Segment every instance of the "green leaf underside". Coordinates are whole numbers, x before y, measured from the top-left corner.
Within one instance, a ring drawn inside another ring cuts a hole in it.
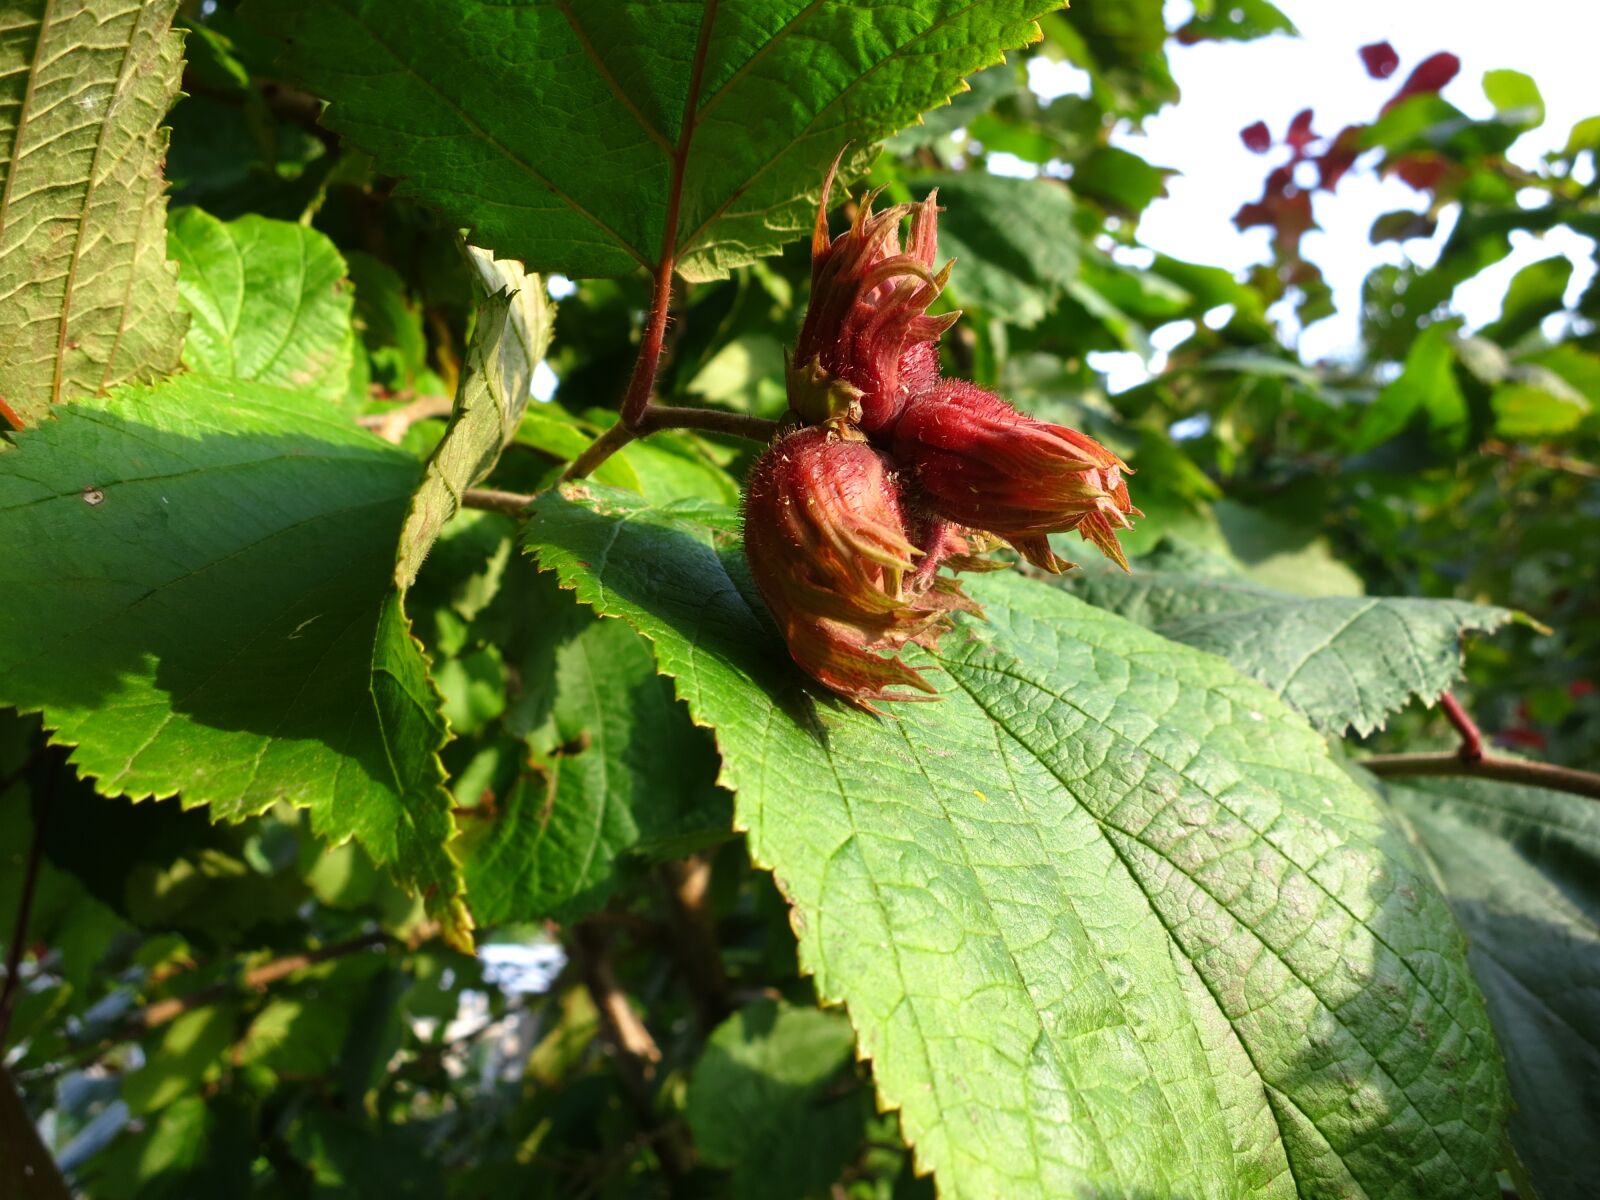
[[[415,460],[351,425],[323,400],[253,383],[192,375],[63,408],[0,459],[0,540],[6,547],[0,605],[8,635],[0,646],[0,703],[43,713],[56,741],[74,746],[71,761],[107,795],[181,797],[185,806],[209,805],[214,819],[238,820],[285,801],[308,809],[317,834],[335,842],[354,836],[374,858],[427,897],[451,934],[465,936],[459,871],[444,847],[453,829],[437,751],[446,737],[422,656],[389,583],[396,536],[418,474]]]
[[[650,511],[625,494],[591,487],[540,500],[526,534],[531,550],[586,602],[639,628],[698,720],[714,728],[754,859],[773,870],[793,906],[802,959],[825,1002],[847,1002],[885,1103],[901,1109],[904,1132],[948,1196],[1490,1196],[1505,1100],[1496,1051],[1446,906],[1370,796],[1329,759],[1323,741],[1268,693],[1215,658],[1175,644],[1036,582],[1010,575],[969,582],[989,620],[964,623],[942,643],[941,705],[897,705],[885,720],[809,696],[757,606],[739,554],[723,512],[698,505]]]
[[[430,3],[390,0],[251,0],[246,13],[268,31],[294,31],[280,61],[288,71],[331,102],[326,122],[376,158],[381,168],[473,230],[473,240],[534,269],[581,276],[622,274],[659,262],[669,215],[675,156],[686,146],[675,238],[678,271],[689,281],[724,277],[731,268],[775,251],[811,225],[823,172],[840,148],[852,142],[851,171],[864,167],[871,145],[961,90],[963,77],[1038,37],[1035,17],[1060,6],[1058,0],[922,0],[870,5],[832,0],[553,0],[513,5],[477,0]]]
[[[401,533],[394,580],[401,589],[409,587],[444,525],[459,511],[463,492],[489,474],[505,446],[512,440],[530,399],[534,367],[544,358],[551,338],[554,314],[539,276],[527,274],[514,262],[497,261],[486,252],[470,246],[467,253],[486,296],[478,306],[472,339],[447,432],[428,463]]]
[[[1574,1148],[1593,1144],[1600,1121],[1600,1026],[1594,1002],[1600,991],[1600,807],[1585,798],[1488,781],[1440,779],[1388,790],[1392,802],[1415,831],[1434,864],[1469,939],[1469,958],[1483,991],[1508,1064],[1514,1102],[1510,1131],[1519,1156],[1532,1174],[1542,1200],[1584,1200],[1594,1194],[1593,1166]]]
[[[1140,569],[1130,575],[1090,569],[1061,577],[1059,585],[1094,605],[1117,613],[1169,638],[1221,656],[1274,691],[1324,732],[1368,734],[1416,697],[1430,703],[1460,677],[1462,635],[1467,631],[1491,632],[1515,618],[1509,609],[1452,600],[1364,597],[1299,597],[1232,578]]]
[[[199,209],[185,208],[173,212],[169,232],[170,255],[179,263],[179,291],[192,319],[184,347],[184,364],[198,373],[256,381],[341,401],[347,394],[354,350],[352,298],[342,284],[347,269],[337,249],[326,236],[306,226],[251,214],[225,223]]]
[[[178,0],[90,0],[69,5],[42,0],[13,0],[0,14],[0,331],[0,398],[28,424],[44,418],[52,403],[93,394],[123,381],[152,379],[177,367],[185,323],[165,249],[166,202],[161,167],[167,136],[158,126],[178,92],[182,39],[169,28]]]
[[[464,859],[473,912],[480,925],[558,915],[562,920],[600,907],[619,885],[618,860],[626,854],[729,829],[727,797],[715,789],[716,759],[703,732],[695,728],[656,671],[648,646],[621,621],[598,621],[564,597],[556,602],[574,608],[575,629],[566,627],[529,657],[546,661],[542,670],[532,661],[523,664],[524,677],[545,675],[553,707],[539,727],[527,732],[531,759],[481,836],[469,823]]]

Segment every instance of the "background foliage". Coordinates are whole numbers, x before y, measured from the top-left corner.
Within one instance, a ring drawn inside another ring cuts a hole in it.
[[[1531,172],[1504,155],[1543,115],[1535,81],[1508,71],[1482,81],[1495,116],[1471,120],[1436,94],[1455,69],[1445,54],[1395,75],[1397,98],[1367,124],[1317,136],[1311,115],[1264,111],[1262,192],[1241,184],[1239,225],[1270,227],[1274,256],[1244,278],[1141,248],[1138,223],[1165,175],[1109,140],[1179,98],[1165,60],[1173,40],[1256,39],[1291,28],[1271,3],[1203,4],[1175,30],[1155,0],[854,3],[282,0],[0,6],[0,526],[0,937],[6,945],[0,1192],[28,1196],[609,1196],[1170,1196],[1582,1197],[1590,1183],[1571,1152],[1600,1133],[1600,808],[1575,795],[1477,778],[1380,779],[1360,759],[1455,744],[1433,701],[1452,688],[1504,750],[1590,767],[1600,727],[1600,616],[1591,567],[1600,548],[1600,283],[1567,307],[1567,260],[1538,261],[1511,280],[1498,321],[1470,332],[1449,307],[1452,291],[1505,257],[1515,230],[1600,233],[1599,117]],[[735,510],[752,443],[681,428],[628,444],[585,484],[517,505],[463,506],[474,485],[533,495],[616,419],[663,261],[680,269],[656,393],[674,406],[773,418],[810,284],[804,242],[824,167],[849,142],[846,168],[900,201],[940,189],[942,254],[957,257],[945,367],[1103,440],[1136,466],[1132,576],[1090,568],[1049,584],[1011,572],[970,585],[987,610],[925,660],[947,699],[877,720],[818,698],[790,667],[744,571]],[[1322,200],[1353,172],[1399,176],[1418,198],[1371,233],[1400,243],[1453,223],[1438,262],[1372,271],[1357,357],[1303,364],[1292,327],[1328,314],[1329,293],[1299,248]],[[1091,359],[1181,321],[1193,330],[1149,383],[1111,395]],[[1092,86],[1044,104],[1025,85],[1031,55],[1080,65]],[[1037,180],[988,174],[999,151],[1039,166]],[[553,401],[528,399],[541,360],[560,378]]]

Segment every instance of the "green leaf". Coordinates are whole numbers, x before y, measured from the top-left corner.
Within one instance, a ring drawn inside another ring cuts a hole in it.
[[[1542,1200],[1583,1200],[1593,1193],[1593,1169],[1573,1147],[1591,1144],[1600,1122],[1600,1013],[1594,1002],[1600,988],[1600,807],[1585,798],[1494,782],[1438,778],[1388,788],[1391,801],[1419,837],[1469,938],[1469,960],[1488,1001],[1491,1018],[1506,1055],[1514,1102],[1510,1131],[1519,1156],[1532,1174]]]
[[[1001,177],[980,173],[922,176],[913,183],[913,193],[919,200],[938,187],[941,208],[939,247],[941,259],[955,258],[960,263],[947,290],[958,305],[974,306],[1022,327],[1033,327],[1054,308],[1064,289],[1077,276],[1079,254],[1073,225],[1074,203],[1066,188],[1054,180]]]
[[[237,1099],[224,1095],[186,1094],[167,1105],[136,1134],[122,1137],[105,1152],[90,1159],[81,1170],[87,1192],[105,1200],[187,1200],[202,1196],[235,1196],[248,1194],[251,1184],[250,1166],[257,1151],[254,1114]]]
[[[1491,394],[1491,404],[1495,413],[1495,432],[1505,437],[1537,439],[1564,433],[1576,427],[1592,409],[1590,403],[1577,391],[1565,386],[1552,388],[1526,382],[1515,382],[1500,386]]]
[[[1264,0],[1213,0],[1209,3],[1196,3],[1196,17],[1177,32],[1177,39],[1185,45],[1208,40],[1229,41],[1250,41],[1277,33],[1298,37],[1296,26],[1276,6]]]
[[[541,607],[541,634],[518,672],[534,699],[514,713],[511,725],[527,737],[530,759],[489,819],[471,823],[464,842],[465,870],[473,912],[482,925],[555,916],[565,919],[598,908],[618,888],[621,857],[662,847],[676,851],[685,837],[702,842],[730,826],[726,796],[715,788],[717,761],[708,738],[694,727],[666,681],[659,679],[647,644],[622,622],[595,620],[562,596]]]
[[[726,512],[687,505],[652,511],[619,493],[590,486],[539,500],[527,544],[585,602],[644,632],[696,718],[714,728],[754,860],[774,870],[822,1000],[847,1003],[885,1106],[900,1108],[906,1135],[947,1196],[1276,1195],[1492,1196],[1504,1101],[1495,1047],[1446,906],[1371,795],[1330,759],[1323,740],[1266,691],[1217,658],[1163,639],[1040,583],[1009,574],[970,583],[989,621],[963,621],[935,662],[948,680],[942,704],[899,706],[884,720],[809,695],[758,605]]]
[[[165,1028],[150,1049],[146,1063],[127,1077],[122,1086],[121,1096],[135,1115],[151,1113],[196,1090],[207,1072],[221,1067],[217,1061],[233,1040],[236,1016],[232,1008],[224,1005],[209,1005],[182,1013]]]
[[[363,1200],[433,1200],[447,1194],[442,1173],[412,1129],[397,1125],[373,1125],[330,1107],[308,1106],[289,1139],[293,1151],[309,1168],[318,1195]]]
[[[1156,199],[1166,195],[1165,181],[1171,171],[1151,165],[1130,152],[1114,147],[1104,146],[1097,149],[1075,165],[1070,183],[1074,192],[1098,200],[1114,212],[1131,215],[1138,215]]]
[[[1478,335],[1510,346],[1536,329],[1544,317],[1561,310],[1574,268],[1572,261],[1563,255],[1554,255],[1524,267],[1516,273],[1507,289],[1499,319],[1479,331]]]
[[[1448,325],[1434,324],[1423,329],[1412,344],[1400,375],[1383,389],[1373,403],[1362,415],[1353,440],[1353,448],[1359,451],[1371,449],[1402,432],[1417,414],[1426,414],[1432,428],[1453,436],[1463,429],[1467,418],[1466,401],[1454,374],[1456,356]]]
[[[500,260],[473,246],[466,251],[485,297],[478,307],[475,327],[447,431],[428,462],[424,478],[414,497],[402,532],[394,582],[402,591],[411,585],[442,528],[460,510],[462,493],[488,475],[514,436],[530,400],[534,368],[543,359],[551,339],[555,312],[539,276],[525,274],[519,264]]]
[[[1313,528],[1226,498],[1214,504],[1214,512],[1231,554],[1241,563],[1245,574],[1254,582],[1298,595],[1362,595],[1365,589],[1361,577],[1335,555],[1328,539]]]
[[[1017,70],[1012,64],[1003,64],[978,72],[960,88],[948,103],[939,105],[888,139],[888,148],[894,154],[908,154],[950,136],[987,112],[998,102],[1019,92],[1023,85]]]
[[[344,282],[347,267],[329,238],[307,226],[250,214],[226,223],[197,208],[182,208],[171,214],[168,251],[179,266],[179,293],[192,319],[184,345],[183,364],[199,373],[261,382],[316,395],[338,404],[347,396],[354,349],[351,297]]]
[[[350,1020],[350,1012],[341,1004],[301,998],[281,998],[270,1001],[253,1020],[238,1049],[238,1062],[246,1064],[260,1063],[281,1074],[312,1076],[324,1074],[338,1061]]]
[[[168,139],[158,125],[178,93],[182,39],[169,28],[178,0],[88,0],[63,7],[46,0],[11,0],[0,15],[0,330],[0,399],[28,425],[43,419],[52,403],[92,395],[124,381],[152,379],[177,368],[184,329],[172,268],[165,260],[165,198],[161,167]]]
[[[1222,656],[1273,691],[1325,732],[1368,734],[1415,697],[1430,703],[1459,678],[1461,671],[1460,637],[1468,630],[1492,632],[1516,616],[1507,609],[1452,600],[1368,597],[1302,597],[1266,588],[1239,577],[1201,577],[1179,570],[1149,569],[1141,562],[1131,575],[1089,568],[1062,576],[1056,583],[1088,602],[1138,622],[1168,638]]]
[[[398,530],[419,471],[413,458],[353,426],[322,400],[242,381],[182,375],[164,384],[81,402],[17,438],[16,450],[0,456],[0,540],[7,548],[0,608],[9,635],[0,646],[0,702],[43,713],[56,741],[75,747],[71,761],[107,795],[181,796],[185,807],[209,805],[213,819],[240,820],[284,801],[310,809],[313,830],[332,842],[355,837],[373,858],[429,898],[430,908],[459,940],[466,935],[458,869],[444,848],[453,828],[436,752],[446,737],[424,661],[389,582]]]
[[[752,1200],[795,1200],[825,1192],[860,1145],[864,1119],[858,1094],[828,1097],[829,1086],[850,1063],[855,1039],[845,1016],[761,1000],[741,1010],[714,1030],[690,1079],[685,1100],[685,1116],[702,1160],[713,1167],[734,1168],[734,1194]]]
[[[427,344],[420,307],[409,298],[405,283],[393,267],[379,259],[358,251],[347,254],[349,274],[355,289],[355,322],[373,364],[374,374],[391,381],[397,390],[411,388],[421,373],[427,370]]]
[[[479,243],[535,269],[581,276],[621,274],[660,262],[663,247],[674,248],[678,272],[687,280],[710,280],[779,248],[811,226],[823,173],[840,148],[851,143],[846,175],[860,173],[880,140],[958,92],[963,78],[1038,36],[1035,18],[1060,0],[915,0],[891,5],[783,0],[591,0],[581,5],[555,0],[509,5],[482,0],[250,0],[245,13],[267,31],[294,30],[281,59],[282,68],[331,101],[327,124],[375,157],[382,171],[404,178],[404,191],[440,206]]]
[[[1513,70],[1501,69],[1486,71],[1483,80],[1485,95],[1495,107],[1501,118],[1527,129],[1535,128],[1543,123],[1545,115],[1544,101],[1536,83],[1529,75]]]

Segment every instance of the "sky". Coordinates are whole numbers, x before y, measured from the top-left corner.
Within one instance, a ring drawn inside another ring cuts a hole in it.
[[[1264,176],[1285,152],[1260,157],[1243,147],[1238,131],[1257,120],[1265,120],[1277,140],[1300,108],[1314,108],[1316,132],[1330,135],[1349,123],[1370,120],[1415,64],[1437,51],[1450,50],[1462,60],[1462,70],[1442,95],[1471,116],[1488,116],[1493,110],[1482,91],[1484,72],[1509,67],[1531,75],[1545,97],[1546,123],[1519,140],[1509,157],[1526,167],[1565,142],[1573,123],[1600,112],[1594,57],[1600,38],[1600,0],[1520,0],[1514,5],[1471,0],[1275,0],[1300,31],[1300,38],[1278,36],[1253,42],[1169,46],[1171,65],[1183,99],[1146,122],[1142,132],[1122,131],[1115,140],[1151,162],[1180,172],[1168,182],[1168,197],[1151,204],[1139,227],[1143,244],[1175,257],[1239,270],[1269,259],[1268,230],[1236,231],[1231,219],[1240,204],[1259,197]],[[1337,314],[1299,332],[1299,350],[1307,362],[1342,357],[1356,346],[1361,281],[1372,266],[1407,255],[1425,265],[1434,259],[1450,228],[1447,220],[1433,239],[1374,247],[1367,240],[1373,218],[1388,210],[1424,207],[1423,197],[1396,179],[1382,182],[1352,173],[1333,196],[1316,196],[1319,231],[1306,235],[1302,251],[1322,268],[1333,289]],[[1544,236],[1515,235],[1513,255],[1458,291],[1454,303],[1472,328],[1495,319],[1508,278],[1523,265],[1555,253],[1566,253],[1577,265],[1568,300],[1575,298],[1594,272],[1594,243],[1568,230]],[[1029,83],[1044,96],[1084,91],[1087,79],[1072,66],[1033,60]],[[1388,40],[1402,58],[1394,77],[1381,81],[1369,79],[1356,53],[1360,45]],[[1105,356],[1096,366],[1110,371],[1112,392],[1139,382],[1146,372],[1136,356]],[[1189,0],[1168,0],[1169,25],[1181,23],[1192,9]],[[1152,339],[1159,349],[1178,343],[1188,330],[1168,328]]]

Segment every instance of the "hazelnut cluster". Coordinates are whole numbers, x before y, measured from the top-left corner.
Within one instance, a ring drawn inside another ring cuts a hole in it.
[[[908,642],[932,648],[957,611],[979,612],[957,582],[939,572],[1003,567],[979,556],[1002,541],[1045,571],[1060,572],[1073,566],[1052,551],[1048,534],[1075,530],[1126,570],[1117,532],[1137,516],[1123,478],[1128,466],[1096,440],[1069,428],[1029,418],[974,383],[941,378],[937,345],[960,313],[927,314],[950,276],[950,263],[935,273],[938,210],[935,192],[921,202],[871,211],[876,192],[865,197],[846,232],[830,238],[825,214],[837,164],[826,179],[812,240],[812,298],[786,377],[792,418],[752,469],[744,501],[745,545],[752,574],[798,665],[821,684],[865,709],[877,701],[931,698],[934,685],[897,656]],[[911,224],[903,249],[899,233],[907,216]]]

